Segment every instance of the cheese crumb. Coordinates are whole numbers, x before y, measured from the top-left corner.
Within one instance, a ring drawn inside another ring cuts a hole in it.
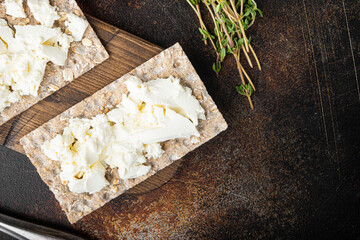
[[[0,54],[2,54],[6,52],[7,50],[7,44],[6,46],[5,42],[0,39]]]
[[[86,30],[89,24],[87,21],[82,18],[75,15],[76,14],[68,13],[67,16],[68,20],[64,22],[66,23],[65,24],[68,28],[74,38],[75,41],[81,41]]]
[[[30,9],[33,14],[34,18],[38,21],[43,25],[47,27],[52,27],[54,23],[55,20],[59,20],[60,16],[58,15],[55,7],[50,5],[49,0],[28,0],[27,3]]]
[[[6,14],[12,16],[16,18],[25,18],[26,16],[25,12],[24,11],[23,4],[23,0],[5,0]]]

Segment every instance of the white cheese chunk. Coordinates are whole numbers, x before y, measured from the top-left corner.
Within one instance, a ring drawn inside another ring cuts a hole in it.
[[[38,96],[38,90],[43,79],[45,71],[47,60],[43,59],[39,59],[39,57],[35,55],[29,54],[23,54],[16,59],[17,63],[13,66],[16,67],[16,73],[12,75],[14,83],[13,88],[14,90],[18,90],[23,95],[27,95]]]
[[[155,160],[157,157],[162,155],[164,151],[162,149],[160,144],[156,143],[152,143],[150,144],[145,144],[145,150],[144,148],[145,156],[148,159],[154,158]]]
[[[23,26],[19,25],[15,25],[16,35],[15,37],[17,41],[25,47],[30,50],[34,50],[39,45],[44,43],[48,40],[62,33],[60,28],[49,28],[44,26],[38,25],[27,25]]]
[[[4,109],[5,107],[9,106],[10,102],[9,101],[9,96],[11,93],[8,87],[3,85],[0,85],[0,109]]]
[[[43,149],[46,155],[50,158],[58,161],[61,159],[72,159],[73,157],[73,153],[70,148],[71,148],[71,145],[74,141],[74,137],[70,134],[65,134],[63,135],[56,135],[56,136],[53,140],[52,138],[51,145],[49,141],[44,145]]]
[[[18,91],[22,95],[30,95],[37,96],[38,94],[37,92],[44,75],[47,60],[40,59],[33,53],[30,52],[26,53],[20,53],[9,55],[8,61],[6,65],[6,70],[2,71],[2,75],[3,83],[7,85],[11,86],[12,90]]]
[[[157,114],[157,118],[160,122],[160,127],[156,128],[143,129],[143,130],[133,134],[133,138],[136,140],[141,141],[145,144],[149,144],[157,142],[161,142],[169,140],[176,138],[187,138],[193,135],[196,136],[200,136],[194,124],[186,118],[179,114],[178,114],[170,109],[166,109],[166,114]],[[164,111],[162,107],[160,111]]]
[[[69,124],[62,134],[58,134],[55,138],[45,143],[42,147],[43,151],[50,159],[62,162],[62,171],[60,176],[63,181],[68,181],[70,190],[77,193],[86,192],[92,193],[100,190],[109,184],[105,178],[105,167],[117,168],[120,178],[125,179],[137,178],[148,173],[152,167],[147,163],[147,159],[158,159],[164,152],[161,146],[161,142],[177,138],[188,138],[200,135],[196,127],[198,123],[198,118],[205,119],[204,111],[200,104],[192,94],[191,89],[181,86],[179,78],[158,79],[143,83],[138,77],[131,77],[125,83],[130,93],[122,95],[122,100],[116,108],[106,114],[101,114],[91,119],[83,119],[77,118],[69,120]],[[99,166],[96,171],[92,170],[94,165]],[[166,99],[163,95],[168,96]]]
[[[99,162],[95,162],[92,166],[91,165],[87,171],[81,171],[76,173],[75,175],[68,178],[63,175],[62,174],[62,179],[69,179],[69,184],[68,184],[70,191],[77,193],[89,192],[91,194],[99,191],[108,185],[110,183],[106,180],[105,175],[106,170],[104,166]],[[69,163],[71,170],[76,170]],[[63,167],[64,170],[67,168]],[[63,172],[67,172],[68,171],[64,171]]]
[[[62,66],[64,65],[67,58],[67,50],[66,52],[62,51],[62,49],[61,48],[44,45],[40,45],[38,49],[37,50],[39,51],[39,55],[43,56],[43,57],[48,59],[54,63],[54,64]]]
[[[27,4],[33,14],[34,18],[38,21],[43,25],[47,27],[52,27],[54,23],[54,21],[59,19],[60,17],[57,13],[57,12],[55,7],[50,5],[49,0],[27,0]]]
[[[0,110],[1,110],[20,100],[21,99],[21,95],[16,91],[10,91],[9,87],[5,85],[1,85],[0,83]]]
[[[7,45],[4,41],[0,39],[0,54],[3,54],[7,52]]]
[[[54,37],[48,40],[42,44],[38,45],[37,51],[39,55],[47,59],[57,65],[64,66],[66,61],[68,57],[68,50],[73,39],[69,36],[60,32]]]
[[[5,0],[6,14],[12,16],[16,18],[25,18],[26,16],[25,12],[24,11],[23,4],[23,0]]]
[[[36,97],[45,73],[46,66],[49,61],[60,66],[64,66],[68,57],[68,53],[73,37],[62,32],[61,28],[52,28],[55,20],[59,20],[59,15],[57,14],[56,7],[50,5],[49,0],[27,0],[27,4],[31,11],[35,19],[41,23],[41,25],[14,25],[15,33],[8,25],[6,19],[0,19],[0,112],[13,103],[19,102],[22,96],[31,95]],[[6,13],[14,17],[26,17],[23,6],[23,0],[5,0]],[[68,16],[74,35],[78,38],[82,36],[88,24],[86,20],[70,15]]]
[[[14,40],[14,34],[11,28],[8,26],[7,25],[6,21],[5,21],[0,23],[0,40],[5,44],[7,48],[11,45]],[[5,26],[3,23],[5,22]]]
[[[205,119],[204,110],[200,105],[197,99],[193,96],[190,88],[181,86],[179,78],[170,77],[166,79],[158,79],[155,81],[151,81],[142,83],[140,79],[133,78],[126,83],[127,87],[131,93],[131,97],[136,100],[146,102],[153,105],[163,105],[184,116],[187,116],[196,126],[198,123],[198,119]]]
[[[81,41],[86,30],[89,24],[86,20],[74,14],[70,13],[67,14],[67,19],[68,19],[65,23],[65,24],[68,28],[74,38],[75,41]]]
[[[7,26],[7,21],[5,19],[1,19],[0,17],[0,26]]]
[[[2,88],[2,92],[0,100],[0,111],[11,104],[21,99],[21,96],[29,95],[38,96],[38,90],[43,79],[47,62],[51,61],[55,64],[60,65],[64,65],[67,57],[72,37],[62,33],[60,28],[49,28],[39,25],[33,25],[23,26],[15,25],[16,34],[14,38],[12,29],[5,25],[3,20],[0,23],[0,85]],[[11,92],[5,95],[6,91]]]

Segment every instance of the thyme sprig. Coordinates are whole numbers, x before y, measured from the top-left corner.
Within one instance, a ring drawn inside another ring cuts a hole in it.
[[[235,87],[238,93],[247,97],[251,107],[253,110],[253,104],[251,98],[252,94],[256,89],[251,79],[245,70],[241,63],[241,58],[243,54],[249,66],[253,68],[251,56],[254,58],[257,66],[261,71],[261,66],[259,61],[251,44],[251,38],[246,36],[245,31],[253,25],[258,14],[262,17],[262,13],[260,9],[258,9],[255,0],[186,0],[192,8],[199,19],[200,25],[199,30],[203,37],[203,41],[207,44],[210,42],[216,54],[216,60],[212,67],[218,76],[222,66],[222,63],[227,55],[231,54],[234,58],[236,62],[241,81],[241,85]],[[209,31],[203,21],[200,9],[200,5],[205,6],[211,17],[214,29],[213,28],[213,33]]]

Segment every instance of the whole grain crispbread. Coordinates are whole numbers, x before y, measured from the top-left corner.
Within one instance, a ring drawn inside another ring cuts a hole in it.
[[[74,223],[86,215],[99,208],[112,199],[122,194],[128,189],[133,187],[180,158],[202,144],[206,142],[227,128],[227,124],[212,99],[209,95],[204,85],[179,44],[175,44],[133,70],[97,92],[93,95],[67,110],[37,129],[22,138],[20,141],[27,155],[36,168],[40,176],[54,194],[71,223]],[[200,137],[193,137],[190,139],[176,139],[164,142],[163,145],[165,152],[161,158],[157,159],[152,159],[148,161],[152,167],[149,173],[136,179],[126,180],[120,179],[116,169],[109,169],[106,176],[111,184],[99,192],[92,194],[85,193],[79,194],[71,192],[67,186],[61,182],[59,175],[60,171],[60,162],[50,160],[41,149],[42,144],[46,141],[51,139],[61,132],[69,124],[68,119],[73,117],[90,118],[100,113],[106,112],[114,108],[121,100],[122,94],[128,92],[123,82],[133,75],[134,75],[145,81],[147,81],[158,78],[166,78],[171,75],[181,78],[181,84],[191,88],[195,97],[197,98],[205,110],[206,120],[200,120],[197,128],[200,133]]]
[[[70,82],[104,61],[110,57],[94,31],[90,25],[89,25],[84,34],[82,42],[73,42],[69,50],[68,58],[64,66],[57,66],[50,62],[47,64],[43,81],[42,82],[38,91],[39,95],[37,97],[31,96],[23,96],[21,100],[0,111],[0,125],[1,125],[15,116],[21,113],[49,95],[53,92],[65,86]],[[65,23],[66,17],[66,13],[72,13],[85,19],[83,12],[80,9],[75,0],[50,0],[50,4],[57,7],[60,17],[59,21],[55,22],[54,27],[59,27],[67,33]],[[17,25],[35,25],[37,23],[30,10],[25,3],[24,8],[28,18],[14,18],[6,14],[6,10],[4,0],[0,0],[0,18],[7,20],[10,26]]]

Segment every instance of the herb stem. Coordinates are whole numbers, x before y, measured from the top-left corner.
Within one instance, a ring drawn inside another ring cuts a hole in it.
[[[236,21],[237,21],[237,18],[233,16],[233,14],[228,11],[230,10],[230,11],[232,10],[228,8],[230,7],[228,5],[222,9],[224,10],[224,11],[228,17]]]
[[[249,56],[243,44],[241,47],[248,62],[250,67],[253,68],[253,65]]]
[[[217,34],[219,41],[220,48],[223,48],[221,39],[220,38],[221,34],[220,36],[220,30],[218,29],[218,25],[217,25],[215,17],[212,12],[212,11],[209,6],[209,5],[205,3],[206,6],[210,14],[216,29],[217,33]]]
[[[246,85],[243,74],[243,68],[240,62],[240,59],[239,55],[241,55],[237,53],[235,54],[234,55],[235,59],[237,64],[237,66],[240,76],[242,83],[245,86]],[[248,99],[250,106],[252,110],[254,109],[252,101],[250,95],[249,90],[245,88],[245,95]]]
[[[242,25],[241,20],[238,16],[234,2],[234,0],[229,0],[232,6],[234,13],[236,13],[236,17],[241,31],[244,39],[246,51],[249,52],[248,40],[245,34],[245,29],[244,31],[243,24]],[[239,0],[241,1],[241,6],[243,6],[243,0]],[[240,15],[242,15],[242,11],[241,10]]]
[[[250,44],[250,49],[255,59],[258,66],[259,70],[262,70],[261,65],[255,52],[251,45]]]
[[[224,21],[223,21],[219,15],[219,13],[216,13],[216,17],[220,23],[222,28],[222,29],[226,35],[228,40],[229,45],[232,49],[234,47],[234,43],[227,30],[227,28]],[[214,2],[212,2],[212,7],[215,13],[216,6]]]
[[[199,20],[201,28],[207,32],[208,32],[208,31],[202,19],[201,12],[200,14],[200,9],[198,4],[196,5],[196,9],[193,5],[189,0],[187,0],[187,1],[192,8],[196,14]],[[215,44],[213,40],[210,35],[209,39],[215,51],[216,53],[217,51],[217,49]],[[203,40],[206,41],[206,40],[207,39]],[[207,42],[204,43],[207,44]]]
[[[252,109],[254,108],[251,98],[252,93],[256,90],[254,84],[241,63],[241,54],[243,53],[249,66],[254,69],[255,64],[253,58],[254,58],[259,69],[261,70],[261,66],[258,58],[250,42],[251,38],[247,37],[245,32],[255,21],[257,13],[262,17],[262,13],[260,9],[258,9],[255,0],[186,0],[195,12],[199,20],[200,24],[199,30],[203,36],[203,40],[206,44],[210,41],[216,53],[216,61],[212,67],[217,76],[221,68],[222,63],[227,55],[230,54],[234,57],[240,78],[241,84],[235,88],[240,95],[246,96]],[[212,30],[213,34],[208,31],[202,19],[201,8],[200,4],[204,4],[209,13],[214,26]]]
[[[241,4],[240,5],[240,17],[242,17],[243,13],[243,0],[240,0]]]
[[[198,15],[199,21],[201,18],[200,24],[202,29],[207,31],[205,24],[203,23],[200,9],[199,4],[198,5],[197,3],[196,8]],[[207,45],[207,39],[204,40],[205,45]]]
[[[244,69],[242,65],[241,66],[241,70],[242,70],[244,75],[254,90],[255,92],[256,90],[256,89],[251,79],[248,75]]]
[[[242,83],[243,84],[245,85],[246,84],[243,76],[241,63],[240,62],[240,58],[238,52],[236,52],[232,55],[234,55],[236,62],[237,66],[240,76]]]

